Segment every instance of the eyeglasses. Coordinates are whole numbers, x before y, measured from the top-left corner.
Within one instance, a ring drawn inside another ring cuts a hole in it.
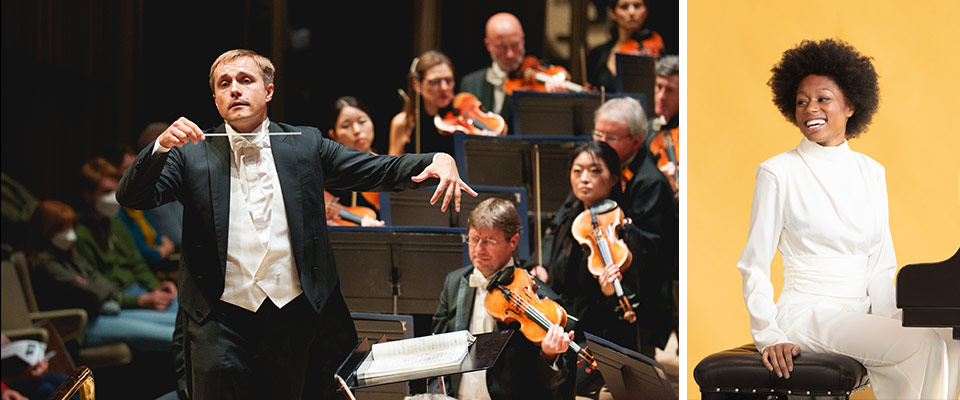
[[[613,144],[623,140],[625,140],[629,137],[621,137],[606,133],[598,130],[594,130],[592,136],[595,141],[603,141],[609,144]]]
[[[442,83],[446,83],[449,86],[453,86],[454,82],[454,78],[450,77],[446,77],[444,78],[436,78],[424,81],[425,84],[429,86],[438,86]]]
[[[490,238],[481,238],[474,236],[470,236],[465,238],[465,243],[469,244],[472,248],[478,244],[485,247],[488,246],[496,246],[505,242],[502,240],[498,240]]]

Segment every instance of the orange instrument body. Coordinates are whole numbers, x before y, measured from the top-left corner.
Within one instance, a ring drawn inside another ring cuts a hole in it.
[[[549,299],[542,299],[536,294],[537,286],[529,272],[520,268],[508,267],[500,271],[491,278],[487,288],[488,294],[485,298],[484,305],[489,314],[499,321],[507,323],[519,322],[520,326],[520,332],[530,341],[539,346],[545,337],[548,329],[555,324],[562,326],[566,326],[567,316],[566,311],[555,302]],[[587,362],[591,368],[596,369],[597,365],[593,357],[586,349],[571,341],[570,349],[579,355],[578,365],[582,362]]]
[[[679,158],[676,144],[679,139],[679,126],[674,128],[661,130],[650,143],[649,150],[657,159],[657,164],[658,168],[662,167],[669,162],[679,165]],[[674,192],[678,191],[678,184],[675,178],[668,176],[668,179]]]
[[[452,134],[456,132],[462,132],[467,134],[488,135],[503,135],[506,131],[506,123],[500,115],[490,112],[484,112],[481,108],[481,102],[470,92],[461,92],[455,96],[450,110],[434,117],[434,123],[441,134]]]
[[[651,36],[645,39],[639,41],[635,39],[630,39],[620,46],[617,50],[618,53],[634,55],[644,55],[656,57],[659,57],[664,47],[664,44],[661,36],[657,32],[652,32]]]
[[[368,216],[376,220],[376,211],[367,207],[359,206],[345,206],[339,203],[337,198],[328,192],[324,191],[325,202],[327,210],[328,224],[332,226],[360,226],[363,216]]]
[[[567,80],[570,75],[568,71],[562,66],[552,65],[544,66],[536,56],[526,56],[522,62],[519,70],[519,77],[507,79],[504,83],[504,90],[507,95],[512,95],[513,91],[534,91],[545,92],[547,91],[545,82],[550,81],[559,83],[569,90],[575,92],[584,92],[583,87]]]
[[[624,216],[622,209],[613,200],[605,200],[582,212],[575,218],[571,230],[573,237],[583,246],[590,250],[587,268],[595,277],[599,277],[608,265],[618,265],[621,273],[630,267],[632,260],[632,254],[624,241],[618,237],[618,232],[631,221]],[[636,318],[629,300],[623,291],[618,279],[614,284],[615,293],[618,298],[624,314],[624,319],[632,323]]]

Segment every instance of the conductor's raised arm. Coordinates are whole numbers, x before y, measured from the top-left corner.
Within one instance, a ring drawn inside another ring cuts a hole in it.
[[[450,155],[443,153],[438,153],[433,157],[433,162],[429,165],[419,174],[411,178],[415,182],[421,182],[429,178],[438,178],[440,181],[435,192],[430,200],[430,205],[435,204],[443,193],[443,201],[441,205],[441,211],[445,212],[452,196],[453,197],[455,210],[459,212],[461,203],[461,191],[465,191],[476,198],[477,193],[464,182],[461,179],[454,159]]]

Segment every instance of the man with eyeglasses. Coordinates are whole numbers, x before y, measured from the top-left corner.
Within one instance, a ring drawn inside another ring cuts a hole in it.
[[[512,328],[493,319],[484,306],[488,280],[501,269],[514,267],[513,253],[518,243],[521,230],[521,219],[513,203],[500,198],[489,198],[478,205],[469,216],[467,243],[472,265],[452,271],[446,276],[438,308],[433,317],[433,334],[464,330],[477,334]],[[562,356],[567,351],[573,332],[565,333],[561,326],[553,325],[539,347],[529,341],[519,332],[515,332],[494,365],[486,371],[478,371],[452,377],[445,386],[448,395],[464,399],[508,399],[519,398],[540,399],[561,398],[559,388],[568,375],[567,358]],[[541,295],[546,294],[541,281]]]
[[[461,90],[475,95],[483,105],[484,111],[493,112],[502,116],[508,125],[508,133],[512,133],[513,110],[511,98],[506,95],[505,82],[518,73],[525,56],[525,38],[522,26],[518,18],[510,13],[502,12],[493,15],[486,22],[484,44],[492,60],[492,65],[470,73],[464,76],[460,86]],[[566,91],[560,84],[547,84],[547,92]]]
[[[641,306],[637,311],[641,353],[653,357],[656,347],[664,348],[672,330],[677,326],[674,315],[673,281],[678,279],[679,261],[679,228],[678,213],[671,186],[664,174],[660,171],[645,145],[648,127],[646,116],[642,106],[637,100],[627,97],[608,100],[595,113],[594,141],[604,141],[616,150],[620,160],[623,200],[620,206],[633,221],[625,227],[636,234],[625,234],[624,238],[634,238],[640,243],[628,243],[631,249],[641,249],[642,254],[634,254],[632,268],[638,268],[640,286],[638,290]]]

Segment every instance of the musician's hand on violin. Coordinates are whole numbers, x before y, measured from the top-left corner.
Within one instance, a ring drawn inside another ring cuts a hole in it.
[[[565,333],[562,327],[557,324],[555,324],[550,327],[541,343],[541,356],[548,361],[552,361],[556,359],[557,355],[565,353],[568,350],[570,341],[573,337],[573,332]]]
[[[429,165],[418,175],[411,178],[414,182],[421,182],[431,177],[441,179],[435,192],[429,201],[431,205],[435,204],[443,193],[443,199],[440,211],[445,212],[452,196],[454,203],[455,210],[459,212],[461,203],[461,191],[465,191],[476,198],[478,194],[464,182],[460,178],[455,161],[451,156],[445,153],[437,153],[434,157],[433,162]]]
[[[549,275],[548,271],[544,267],[540,265],[536,265],[529,271],[537,278],[543,282],[547,282]]]
[[[670,178],[674,178],[677,170],[677,165],[672,162],[667,162],[667,163],[660,167],[659,170],[666,176]]]
[[[551,93],[565,93],[570,91],[560,82],[549,82],[545,82],[546,92]]]
[[[615,294],[614,284],[614,280],[622,280],[622,276],[619,265],[612,264],[605,267],[598,279],[600,284],[602,293],[606,296],[611,296]]]
[[[800,355],[800,348],[796,344],[790,343],[781,343],[764,348],[761,358],[762,363],[768,370],[776,372],[778,376],[788,380],[793,369],[793,358]]]
[[[384,226],[386,222],[370,217],[371,216],[364,215],[361,222],[361,226],[366,227],[375,227]]]
[[[201,129],[194,123],[184,117],[180,117],[163,132],[159,136],[157,140],[162,147],[169,148],[176,146],[181,146],[191,141],[195,144],[204,139],[205,137]]]

